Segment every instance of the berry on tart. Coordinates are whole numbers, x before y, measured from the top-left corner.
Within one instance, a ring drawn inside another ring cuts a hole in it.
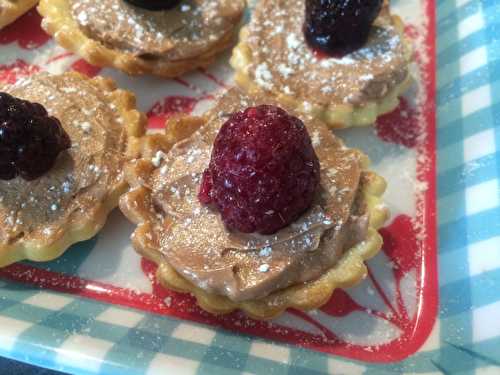
[[[218,209],[226,226],[230,229],[246,233],[258,232],[262,234],[272,234],[292,223],[310,207],[320,181],[320,166],[308,133],[302,121],[276,106],[260,105],[232,114],[220,130],[215,141],[209,166],[204,172],[199,195],[200,201],[204,204],[214,204]]]
[[[373,23],[382,9],[383,0],[306,0],[306,18],[304,28],[305,39],[311,48],[331,56],[343,55],[356,50],[365,44],[368,38]]]
[[[40,177],[52,168],[59,154],[63,151],[71,147],[71,141],[58,119],[49,116],[45,108],[41,105],[16,98],[4,92],[0,92],[0,180],[10,180],[19,176],[26,180],[33,180]]]
[[[173,8],[177,6],[182,0],[124,0],[125,2],[140,8],[153,11],[168,10]]]

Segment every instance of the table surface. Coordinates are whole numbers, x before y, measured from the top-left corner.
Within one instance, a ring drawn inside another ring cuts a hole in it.
[[[17,375],[21,374],[26,375],[61,375],[64,373],[51,370],[44,369],[27,364],[0,357],[0,375]]]

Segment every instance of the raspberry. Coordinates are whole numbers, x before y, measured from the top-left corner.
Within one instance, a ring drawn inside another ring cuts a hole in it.
[[[71,146],[71,140],[55,117],[49,117],[44,107],[37,103],[32,103],[13,97],[6,93],[0,92],[0,179],[9,180],[19,176],[26,180],[33,180],[39,177],[52,168],[59,153]]]
[[[316,49],[331,56],[343,55],[356,50],[366,43],[373,23],[382,8],[383,0],[306,0],[306,19],[304,27],[305,38],[312,49]]]
[[[182,0],[125,0],[126,2],[138,7],[148,10],[155,11],[166,10],[171,9],[177,6]]]
[[[200,201],[205,204],[213,203],[218,209],[224,222],[229,229],[247,233],[258,232],[262,234],[272,234],[296,220],[305,211],[310,207],[320,180],[320,166],[307,131],[301,120],[286,113],[283,109],[274,106],[263,105],[233,114],[220,130],[215,141],[209,166],[204,173],[199,194]]]

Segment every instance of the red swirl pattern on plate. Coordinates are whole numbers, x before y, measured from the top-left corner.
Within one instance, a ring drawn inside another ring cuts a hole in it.
[[[20,48],[25,49],[32,50],[40,47],[47,43],[52,38],[44,32],[40,25],[41,23],[41,17],[35,9],[32,9],[13,23],[0,31],[0,46],[17,42]]]
[[[191,114],[195,107],[203,98],[183,96],[168,96],[163,99],[154,103],[150,110],[147,113],[150,128],[155,128],[162,129],[165,125],[165,121],[174,115],[180,113]]]
[[[96,76],[101,72],[102,68],[90,64],[84,60],[83,59],[79,59],[72,64],[70,68],[75,71],[79,72],[88,76],[92,78]]]
[[[422,129],[419,123],[418,115],[416,109],[411,106],[406,99],[402,98],[397,109],[390,113],[382,116],[378,118],[375,124],[376,133],[379,138],[384,141],[404,146],[408,148],[415,148],[418,144],[422,133]]]
[[[28,64],[24,60],[18,59],[13,63],[11,64],[0,65],[0,83],[9,84],[13,84],[19,79],[28,77],[32,75],[41,71],[41,68],[37,65]]]

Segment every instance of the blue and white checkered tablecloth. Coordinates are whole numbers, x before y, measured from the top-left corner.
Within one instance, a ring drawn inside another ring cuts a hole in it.
[[[144,314],[93,301],[2,282],[0,327],[9,327],[10,332],[17,332],[17,337],[0,340],[0,354],[39,365],[69,372],[115,374],[232,374],[236,372],[280,374],[386,374],[390,373],[463,374],[500,374],[500,188],[500,72],[500,0],[439,0],[437,6],[438,17],[437,32],[438,89],[437,102],[438,124],[438,182],[440,306],[439,319],[430,343],[419,353],[400,363],[385,365],[368,365],[285,345],[272,345],[267,342],[225,331],[217,331],[171,318]],[[83,345],[96,354],[89,358],[73,355]],[[48,350],[52,346],[63,350]]]
[[[493,0],[472,1],[468,0],[438,1],[438,16],[437,33],[439,37],[437,50],[438,72],[438,93],[437,102],[438,124],[438,187],[440,286],[441,307],[440,312],[441,349],[433,359],[441,372],[448,373],[500,373],[500,190],[499,186],[500,164],[500,86],[499,82],[500,74],[500,2]]]

